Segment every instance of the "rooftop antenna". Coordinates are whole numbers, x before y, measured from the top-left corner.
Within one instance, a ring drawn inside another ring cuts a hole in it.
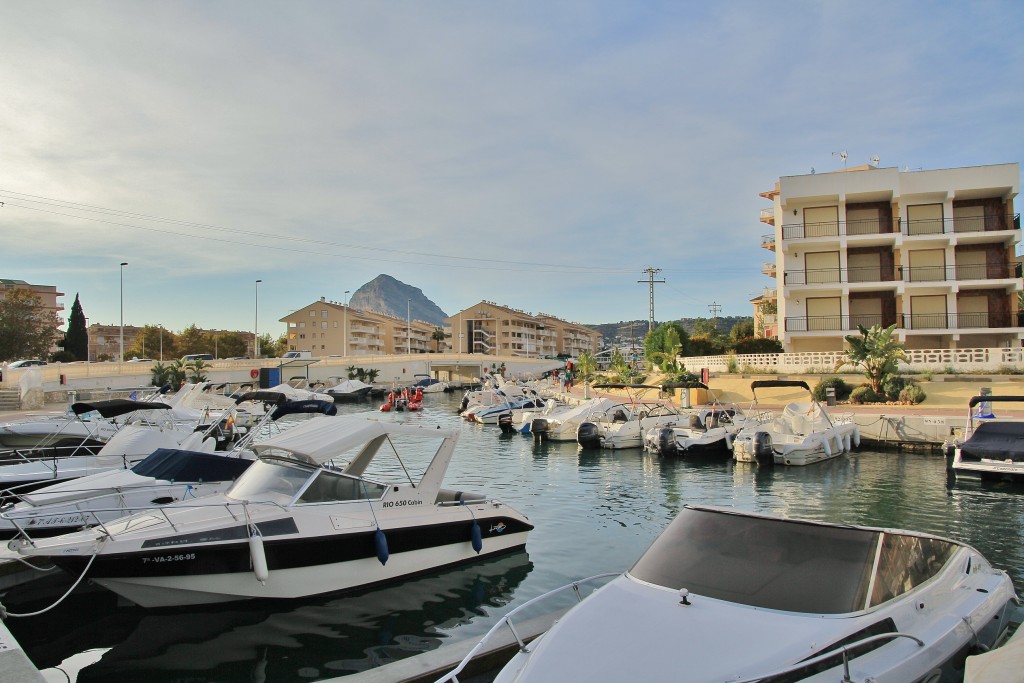
[[[873,166],[877,167],[879,165],[880,161],[880,157],[878,155],[874,155],[876,156],[872,156],[869,160],[869,163]]]
[[[844,164],[844,168],[846,168],[848,155],[847,151],[840,151],[838,152],[833,152],[831,156],[839,156]]]

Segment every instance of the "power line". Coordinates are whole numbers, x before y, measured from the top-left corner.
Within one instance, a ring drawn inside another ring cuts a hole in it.
[[[592,265],[554,264],[451,255],[326,241],[287,235],[265,233],[136,213],[0,189],[0,193],[22,196],[6,197],[6,203],[0,201],[0,206],[14,207],[43,213],[190,239],[199,239],[264,248],[268,245],[217,238],[203,232],[198,234],[162,229],[108,219],[113,218],[135,219],[210,231],[217,231],[254,239],[263,239],[387,253],[406,256],[431,258],[429,262],[387,259],[376,256],[355,256],[349,253],[335,255],[340,258],[359,259],[450,267],[564,273],[567,269],[580,274],[610,274],[631,272],[631,268],[605,268]],[[28,202],[66,211],[98,213],[109,218],[81,215],[21,204],[10,203],[12,199],[19,202]],[[314,251],[282,247],[274,247],[288,251],[326,255],[320,250]],[[516,267],[503,269],[482,265],[488,263]],[[442,263],[436,259],[450,259],[459,263]]]

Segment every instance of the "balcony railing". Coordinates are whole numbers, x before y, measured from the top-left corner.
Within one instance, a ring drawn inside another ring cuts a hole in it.
[[[775,216],[774,208],[770,208],[768,209],[762,209],[760,212],[760,221],[774,226]]]
[[[761,271],[763,274],[770,275],[774,276],[776,272],[777,267],[775,262],[763,262]]]
[[[1022,277],[1022,264],[1014,262],[1003,264],[965,264],[950,266],[932,266],[900,267],[901,279],[906,282],[968,281],[973,280],[984,280],[1018,278]]]
[[[878,234],[892,234],[892,220],[870,219],[868,220],[844,221],[832,221],[812,223],[804,223],[784,225],[782,229],[783,239],[793,239],[812,238],[865,235]]]
[[[1020,229],[1020,214],[994,214],[993,215],[928,219],[908,220],[903,228],[904,235],[913,236],[958,233],[968,233]]]
[[[787,332],[842,332],[858,329],[859,324],[869,328],[874,325],[887,326],[895,323],[899,329],[911,330],[948,329],[975,329],[1024,327],[1024,311],[1013,313],[986,312],[915,314],[901,314],[897,316],[869,315],[843,315],[786,317],[784,327]]]
[[[858,267],[843,269],[834,268],[828,269],[812,269],[788,271],[784,272],[784,284],[789,285],[862,283],[875,282],[889,282],[895,280],[895,268],[883,269],[879,266],[871,266],[869,267]]]
[[[761,235],[761,247],[767,249],[774,250],[776,244],[775,235],[773,234]]]

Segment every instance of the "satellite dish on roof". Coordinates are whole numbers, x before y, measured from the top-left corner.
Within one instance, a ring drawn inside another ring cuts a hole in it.
[[[880,157],[876,155],[870,158],[869,161],[871,165],[876,166],[878,165],[880,161]]]

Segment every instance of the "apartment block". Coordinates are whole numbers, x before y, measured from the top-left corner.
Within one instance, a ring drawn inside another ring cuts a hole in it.
[[[577,356],[584,352],[595,353],[601,349],[602,335],[580,324],[565,321],[545,313],[531,314],[527,312],[488,301],[481,302],[445,319],[446,345],[451,352],[462,353],[534,357]]]
[[[120,357],[121,343],[121,325],[92,324],[87,327],[88,347],[88,361],[111,360],[116,360]],[[123,327],[124,341],[124,347],[126,351],[134,345],[137,338],[142,332],[142,328],[126,325]]]
[[[287,347],[289,351],[309,351],[313,357],[334,356],[385,355],[412,353],[431,353],[444,346],[433,339],[433,334],[438,327],[431,323],[418,320],[408,320],[377,312],[358,310],[322,297],[319,301],[298,310],[279,320],[287,326]]]
[[[845,336],[856,332],[858,325],[896,325],[897,338],[909,349],[1019,346],[1024,338],[1018,295],[1024,288],[1015,246],[1021,241],[1020,220],[1012,202],[1019,191],[1019,163],[945,169],[912,171],[865,166],[826,173],[781,177],[771,191],[761,193],[773,206],[761,212],[761,221],[774,227],[773,233],[762,236],[761,245],[775,256],[762,264],[762,272],[777,282],[753,300],[756,323],[758,310],[776,309],[777,334],[787,352],[840,350]],[[761,328],[766,336],[772,328],[766,319]]]

